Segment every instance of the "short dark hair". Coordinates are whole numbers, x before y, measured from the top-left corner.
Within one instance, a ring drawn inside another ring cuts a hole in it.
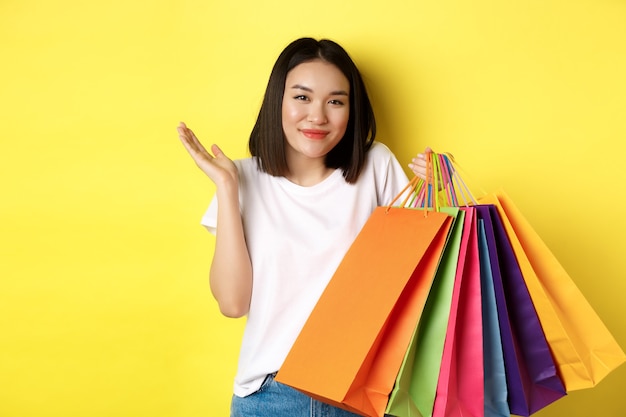
[[[285,140],[282,124],[282,104],[287,74],[299,64],[316,60],[321,60],[336,66],[348,80],[350,85],[349,99],[350,109],[349,118],[345,134],[335,147],[326,155],[325,163],[328,168],[342,168],[344,179],[349,183],[355,183],[365,163],[367,152],[371,147],[376,135],[376,125],[373,110],[360,72],[346,51],[337,43],[328,39],[316,40],[312,38],[301,38],[292,42],[282,51],[273,67],[257,120],[250,136],[249,147],[251,155],[257,157],[259,169],[273,176],[285,176],[288,172],[285,147]]]

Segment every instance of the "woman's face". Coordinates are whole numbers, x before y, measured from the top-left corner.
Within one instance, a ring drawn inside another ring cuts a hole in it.
[[[303,63],[295,67],[287,74],[284,94],[282,104],[282,119],[283,129],[287,142],[287,155],[288,161],[294,161],[300,158],[317,159],[323,159],[328,152],[333,149],[342,138],[346,130],[350,112],[349,100],[350,88],[349,81],[337,67],[332,64],[318,60]]]

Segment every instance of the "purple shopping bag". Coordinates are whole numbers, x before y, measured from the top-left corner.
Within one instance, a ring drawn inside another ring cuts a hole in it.
[[[496,208],[492,205],[476,205],[479,220],[483,220],[492,274],[505,366],[510,413],[521,416],[529,416],[567,394],[557,371],[556,366],[516,258]]]

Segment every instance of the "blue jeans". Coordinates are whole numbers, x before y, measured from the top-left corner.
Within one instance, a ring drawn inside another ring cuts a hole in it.
[[[268,375],[268,376],[258,391],[246,397],[239,397],[234,395],[231,404],[231,417],[353,417],[358,415],[350,412],[316,400],[288,386],[274,380],[274,375]]]

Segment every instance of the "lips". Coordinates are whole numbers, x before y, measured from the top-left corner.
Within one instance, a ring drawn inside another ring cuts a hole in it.
[[[330,132],[325,130],[313,129],[301,129],[302,134],[306,137],[310,139],[324,139]]]

